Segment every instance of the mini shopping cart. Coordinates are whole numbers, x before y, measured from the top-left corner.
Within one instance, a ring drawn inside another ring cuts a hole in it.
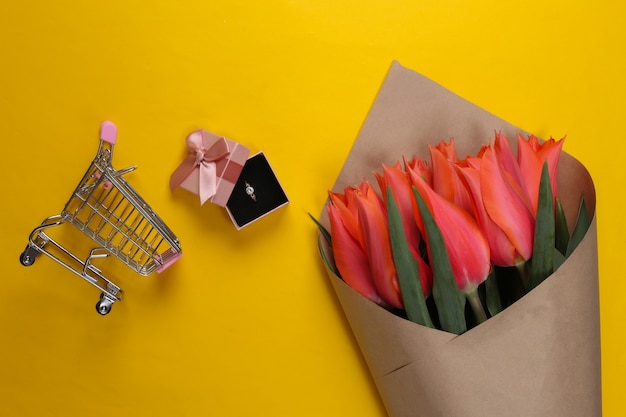
[[[117,128],[113,123],[108,121],[101,124],[99,149],[95,158],[66,204],[61,214],[48,217],[31,232],[28,245],[20,257],[20,262],[25,266],[31,266],[39,254],[45,254],[99,289],[102,293],[95,309],[102,315],[108,314],[114,302],[121,301],[123,292],[118,286],[104,276],[103,272],[93,264],[93,260],[113,255],[139,274],[145,276],[155,271],[161,272],[177,260],[182,254],[178,239],[152,209],[126,181],[122,176],[134,170],[136,166],[116,171],[111,165],[113,149],[116,142]],[[49,236],[48,231],[68,222],[99,245],[93,248],[84,260]]]

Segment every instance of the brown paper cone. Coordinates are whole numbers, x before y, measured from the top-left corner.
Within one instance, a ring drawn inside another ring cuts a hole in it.
[[[580,196],[584,193],[593,221],[582,243],[557,271],[527,295],[495,317],[459,336],[417,325],[392,314],[358,294],[328,269],[330,278],[390,416],[451,417],[601,417],[600,348],[595,193],[592,181],[586,169],[570,155],[563,153],[559,165],[559,195],[567,211],[569,225],[574,224]],[[514,150],[517,134],[520,130],[459,97],[422,76],[394,62],[333,188],[342,192],[345,186],[358,184],[365,175],[373,181],[371,172],[380,170],[381,163],[392,165],[403,156],[427,155],[427,144],[454,137],[460,155],[473,154],[494,136],[494,130],[500,130],[511,140]],[[324,209],[320,221],[328,228],[328,220]]]

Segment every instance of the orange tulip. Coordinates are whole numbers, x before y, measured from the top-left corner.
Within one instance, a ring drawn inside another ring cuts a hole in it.
[[[487,151],[482,159],[481,172],[481,184],[484,206],[491,219],[501,228],[513,244],[520,256],[521,260],[527,260],[532,256],[535,224],[535,213],[529,208],[528,195],[519,184],[504,173],[494,151]]]
[[[504,266],[511,266],[518,265],[529,259],[532,254],[534,231],[534,217],[522,198],[516,190],[517,186],[501,165],[494,148],[487,147],[479,160],[473,159],[467,167],[457,168],[473,198],[476,219],[489,244],[491,260],[495,265]]]
[[[385,203],[382,198],[377,192],[371,184],[365,179],[363,179],[358,189],[359,193],[355,193],[356,197],[364,196],[373,204],[374,204],[379,212],[384,214],[386,211]]]
[[[435,148],[445,157],[445,159],[454,164],[459,161],[458,153],[454,142],[454,138],[450,138],[449,142],[442,141],[437,144]]]
[[[404,159],[405,169],[407,172],[411,170],[417,173],[425,180],[427,184],[432,185],[432,169],[427,162],[417,157],[412,158],[414,159],[408,160]]]
[[[414,256],[417,257],[419,253],[420,233],[415,222],[413,214],[413,196],[412,187],[407,173],[402,170],[399,163],[391,167],[383,165],[383,175],[375,173],[376,178],[383,196],[386,196],[385,190],[390,185],[395,202],[398,206],[402,220],[406,237]]]
[[[391,189],[393,197],[399,209],[404,229],[405,234],[411,253],[418,264],[421,284],[424,296],[427,298],[432,293],[432,271],[421,256],[419,248],[421,239],[421,236],[414,217],[414,198],[411,183],[407,172],[403,171],[399,163],[396,163],[393,167],[383,166],[383,175],[375,173],[380,188],[385,197],[388,185]]]
[[[412,181],[420,195],[424,200],[436,223],[439,228],[446,247],[455,282],[460,290],[467,294],[473,293],[481,283],[485,281],[490,271],[490,254],[488,242],[472,216],[465,210],[440,196],[419,176],[413,171],[409,171]]]
[[[482,152],[491,147],[495,152],[498,160],[505,173],[511,176],[513,181],[521,186],[525,191],[525,185],[521,170],[516,157],[511,148],[509,140],[505,135],[500,132],[495,132],[495,140],[493,146],[483,146]],[[526,195],[527,203],[531,208],[530,200]]]
[[[455,168],[459,161],[454,144],[453,139],[450,139],[450,143],[441,142],[435,147],[429,146],[432,164],[433,177],[432,186],[435,192],[447,200],[471,212],[472,208],[472,203],[468,192],[464,184]]]
[[[338,211],[337,215],[341,218],[342,222],[350,235],[359,242],[362,243],[362,239],[358,225],[356,199],[351,201],[350,197],[353,193],[353,189],[346,188],[343,194],[333,192],[329,190],[329,196],[330,200],[333,205],[333,210]]]
[[[343,219],[344,216],[350,212],[340,210],[339,198],[331,198],[331,202],[327,206],[327,212],[329,216],[331,231],[333,253],[336,265],[344,281],[357,292],[374,302],[382,305],[384,303],[376,290],[366,254],[356,238],[352,236],[345,224],[344,220],[352,221],[349,218]]]
[[[433,180],[432,169],[428,163],[418,158],[414,158],[410,161],[405,161],[406,170],[412,187],[414,186],[415,178],[419,178],[429,186],[432,187]],[[412,200],[412,209],[415,221],[422,236],[425,236],[425,232],[422,218],[414,197]]]
[[[386,214],[381,197],[376,194],[371,188],[365,193],[357,192],[359,223],[365,242],[367,256],[375,287],[383,300],[389,305],[396,308],[404,308],[390,245]]]
[[[529,136],[528,140],[524,139],[521,135],[518,135],[518,160],[524,182],[532,203],[533,211],[536,215],[538,201],[539,185],[544,162],[548,162],[548,168],[552,189],[553,195],[556,201],[557,193],[557,177],[558,163],[564,139],[557,141],[552,138],[540,144],[537,138],[533,135]]]

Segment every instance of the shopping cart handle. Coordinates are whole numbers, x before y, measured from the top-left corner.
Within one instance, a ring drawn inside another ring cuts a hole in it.
[[[117,132],[117,128],[113,122],[109,121],[106,121],[101,124],[100,133],[100,139],[114,145],[116,142]]]

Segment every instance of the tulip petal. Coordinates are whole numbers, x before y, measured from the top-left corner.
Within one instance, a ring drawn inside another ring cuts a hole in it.
[[[433,172],[433,180],[432,187],[435,191],[437,193],[447,200],[456,203],[455,198],[455,177],[454,168],[438,148],[429,146]]]
[[[425,180],[427,184],[432,185],[432,169],[427,162],[419,158],[415,157],[413,159],[409,160],[404,159],[404,164],[406,172],[413,171],[417,173]]]
[[[391,306],[397,308],[403,308],[403,305],[390,246],[386,215],[380,208],[378,201],[380,197],[369,195],[357,194],[358,198],[358,202],[360,225],[365,239],[366,251],[375,286],[378,292],[384,301]]]
[[[480,186],[480,171],[473,167],[462,168],[458,167],[457,168],[473,198],[474,205],[475,217],[489,243],[491,260],[495,265],[502,266],[513,266],[525,260],[521,256],[506,234],[503,231],[489,216],[485,208]]]
[[[517,184],[524,184],[524,181],[520,167],[514,154],[510,146],[510,143],[507,137],[500,132],[496,132],[493,148],[504,171],[510,175]]]
[[[329,197],[333,206],[333,210],[337,211],[337,214],[352,237],[361,243],[362,247],[364,247],[363,239],[361,235],[361,232],[358,226],[358,217],[356,212],[351,210],[350,209],[347,204],[345,195],[329,191]]]
[[[563,138],[557,142],[552,138],[540,144],[534,135],[529,136],[528,140],[524,139],[522,135],[518,135],[518,160],[520,169],[535,213],[537,209],[539,190],[539,185],[544,162],[547,161],[553,194],[554,199],[558,196],[557,179],[558,163],[564,140]]]
[[[332,240],[332,248],[336,266],[345,282],[356,291],[377,304],[384,305],[383,301],[376,291],[368,261],[366,254],[357,241],[350,234],[344,224],[339,214],[338,208],[331,203],[326,206],[331,226]]]
[[[451,137],[448,143],[442,141],[436,145],[436,149],[445,157],[445,159],[452,163],[455,163],[459,161],[458,155],[454,141],[454,138]]]
[[[496,154],[491,147],[484,152],[480,173],[480,183],[484,206],[489,216],[502,230],[515,247],[523,259],[529,259],[532,255],[534,228],[534,216],[520,198],[512,184],[499,165]]]
[[[413,179],[417,191],[427,206],[439,229],[445,244],[453,274],[459,289],[464,292],[471,292],[486,279],[491,268],[489,247],[486,239],[479,228],[476,222],[470,214],[458,206],[446,200],[437,194],[420,178]],[[434,249],[429,244],[429,250]],[[436,286],[437,277],[434,280]],[[424,212],[420,209],[422,216]],[[425,232],[428,238],[428,231]]]
[[[433,178],[432,187],[436,193],[440,195],[447,200],[459,206],[468,211],[472,211],[472,202],[467,190],[457,172],[453,163],[437,148],[429,147],[431,157],[433,173]],[[454,154],[456,154],[456,150],[453,150]],[[458,162],[458,158],[454,158]]]

